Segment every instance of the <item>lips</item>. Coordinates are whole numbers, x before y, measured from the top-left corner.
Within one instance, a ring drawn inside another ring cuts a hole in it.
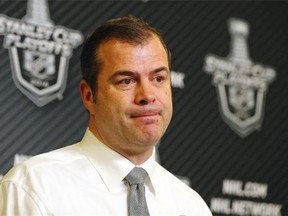
[[[141,118],[144,117],[142,118],[147,117],[151,117],[159,115],[159,113],[137,113],[139,114],[135,114],[131,115],[131,118]]]
[[[142,109],[130,111],[129,115],[130,115],[131,118],[144,117],[155,116],[160,114],[161,113],[161,109],[157,108],[153,108],[149,109]]]
[[[139,120],[144,122],[145,123],[153,123],[158,120],[157,119],[160,114],[160,110],[156,109],[152,110],[141,110],[135,111],[131,113],[130,112],[130,117],[133,119]]]

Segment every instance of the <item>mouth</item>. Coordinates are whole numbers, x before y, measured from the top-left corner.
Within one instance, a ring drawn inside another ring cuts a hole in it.
[[[146,124],[150,124],[154,123],[158,121],[158,117],[160,116],[160,111],[158,111],[154,110],[156,111],[139,111],[131,113],[130,116],[131,119],[138,120]]]
[[[138,114],[133,114],[132,113],[131,118],[139,118],[152,117],[157,116],[160,114],[158,113],[140,113]]]

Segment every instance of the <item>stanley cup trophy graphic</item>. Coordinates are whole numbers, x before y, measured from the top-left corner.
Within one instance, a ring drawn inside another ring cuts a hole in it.
[[[249,32],[248,26],[245,22],[235,19],[230,19],[228,23],[231,36],[230,56],[227,58],[229,58],[234,62],[238,63],[242,63],[251,65],[252,63],[250,59],[249,58],[249,53],[247,45],[247,39]]]
[[[47,80],[51,76],[55,75],[55,56],[51,54],[47,54],[43,53],[30,51],[26,50],[24,53],[24,69],[28,71],[31,75],[40,79],[41,80]],[[50,19],[48,7],[46,0],[28,0],[27,10],[27,14],[22,20],[29,24],[32,24],[38,26],[44,26],[48,28],[54,26],[54,23]]]
[[[231,47],[229,59],[236,65],[244,65],[247,67],[251,67],[252,63],[249,57],[247,43],[247,37],[249,33],[248,25],[244,22],[234,19],[230,19],[229,23],[231,38]],[[243,85],[238,85],[236,86],[232,86],[228,88],[229,99],[229,103],[233,109],[235,113],[235,115],[244,120],[248,118],[253,115],[253,109],[255,104],[254,97],[254,91],[247,86]]]
[[[66,28],[62,26],[55,26],[50,17],[47,0],[28,0],[27,13],[22,20],[19,20],[0,14],[0,18],[2,25],[0,28],[0,34],[4,35],[4,47],[8,49],[11,63],[11,68],[13,80],[17,88],[33,102],[39,107],[41,107],[56,99],[62,99],[66,87],[67,73],[69,64],[69,60],[73,53],[73,49],[79,46],[83,40],[83,35],[79,31]],[[11,26],[8,28],[5,26]]]
[[[209,74],[213,75],[213,83],[216,87],[218,95],[218,99],[220,107],[220,112],[224,120],[237,134],[243,138],[245,137],[255,130],[261,128],[261,124],[263,119],[265,96],[268,89],[268,84],[274,80],[276,73],[272,68],[257,63],[253,63],[249,56],[249,53],[247,43],[247,38],[249,34],[249,26],[245,21],[237,19],[230,19],[228,22],[229,29],[231,37],[231,43],[230,52],[227,58],[224,58],[213,55],[207,55],[205,61],[204,70]]]

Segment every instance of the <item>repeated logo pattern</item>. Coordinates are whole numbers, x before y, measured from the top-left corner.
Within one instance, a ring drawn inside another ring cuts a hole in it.
[[[229,19],[229,28],[231,36],[231,50],[229,56],[225,58],[218,57],[214,55],[208,55],[205,60],[205,71],[213,76],[213,84],[216,86],[217,90],[221,113],[226,123],[236,132],[242,137],[245,137],[255,130],[260,129],[263,118],[264,109],[265,95],[268,89],[268,84],[272,82],[276,77],[276,73],[273,68],[256,63],[253,63],[249,56],[249,53],[247,43],[247,39],[249,32],[248,24],[242,20],[236,19]]]
[[[57,98],[62,99],[66,86],[68,63],[74,49],[82,43],[83,37],[79,31],[71,30],[61,26],[55,26],[49,16],[49,10],[46,0],[28,0],[27,14],[20,20],[8,17],[5,15],[0,15],[0,34],[4,34],[4,47],[9,50],[13,79],[17,88],[39,107],[43,106],[48,103]]]

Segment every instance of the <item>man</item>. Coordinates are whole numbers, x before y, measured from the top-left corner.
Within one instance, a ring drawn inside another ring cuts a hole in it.
[[[90,35],[84,44],[81,61],[83,79],[80,83],[80,90],[83,102],[89,113],[89,126],[81,142],[55,151],[37,156],[12,169],[2,180],[0,190],[0,215],[120,215],[178,215],[211,216],[208,207],[199,195],[155,162],[155,145],[161,138],[168,126],[172,116],[172,107],[169,53],[165,43],[159,32],[140,19],[130,16],[107,21]],[[131,182],[137,177],[131,176],[132,170],[137,170],[137,176],[141,175],[142,183],[137,183],[135,188]]]

